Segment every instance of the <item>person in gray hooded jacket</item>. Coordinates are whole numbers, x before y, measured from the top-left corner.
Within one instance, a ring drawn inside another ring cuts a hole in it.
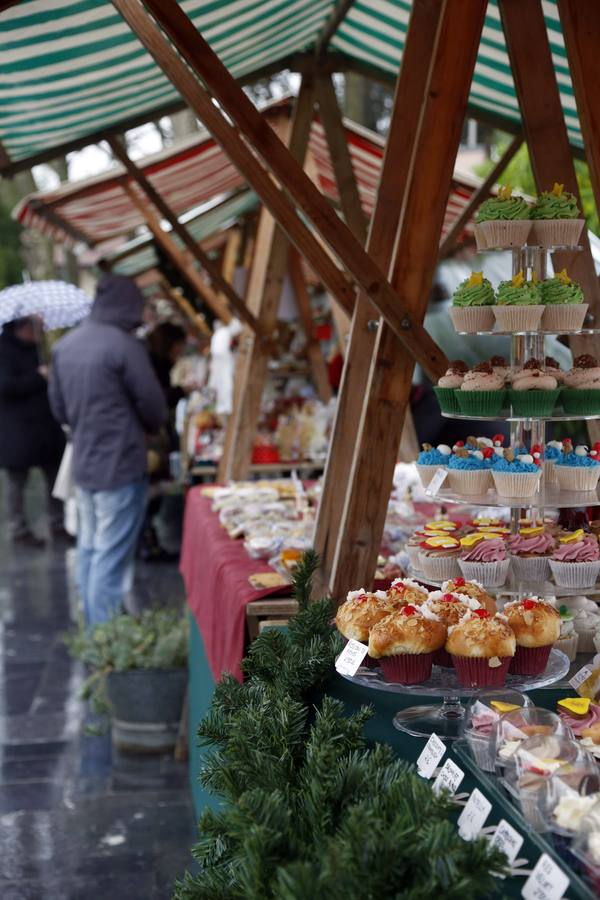
[[[164,395],[152,367],[145,346],[131,333],[141,324],[144,299],[135,284],[124,276],[106,274],[100,280],[90,317],[55,345],[50,373],[49,394],[52,411],[59,422],[70,426],[73,445],[73,469],[78,511],[78,551],[77,580],[83,601],[85,620],[90,625],[105,621],[120,611],[126,591],[131,582],[135,547],[144,516],[146,500],[146,434],[158,432],[166,417]]]

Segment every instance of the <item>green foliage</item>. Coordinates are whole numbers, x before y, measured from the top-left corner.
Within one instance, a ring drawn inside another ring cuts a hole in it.
[[[121,615],[89,629],[82,627],[65,639],[71,655],[80,660],[94,670],[82,687],[83,697],[91,699],[93,707],[99,712],[106,712],[105,689],[106,676],[113,671],[121,672],[133,669],[160,669],[185,667],[187,663],[188,639],[188,626],[187,619],[173,610],[158,609],[144,611],[139,619],[128,615]]]
[[[500,177],[500,183],[510,185],[516,190],[533,196],[537,194],[536,186],[527,146],[523,144]],[[594,198],[589,171],[587,163],[581,160],[575,160],[575,169],[581,197],[583,212],[587,225],[595,234],[600,235],[600,222]],[[493,144],[495,160],[501,156],[507,148],[510,139],[503,136]],[[478,175],[485,176],[493,168],[494,160],[489,160],[475,168]],[[561,182],[560,173],[557,173],[556,180]],[[553,185],[548,185],[543,189],[551,189]]]
[[[216,688],[211,710],[198,729],[202,744],[214,748],[207,756],[201,777],[204,787],[224,800],[220,811],[206,810],[200,821],[200,838],[193,851],[199,871],[186,874],[176,887],[175,900],[292,900],[400,897],[410,900],[428,900],[437,896],[456,900],[492,896],[498,888],[490,872],[503,870],[502,857],[483,840],[465,843],[447,817],[452,803],[447,795],[436,796],[408,763],[396,759],[391,748],[381,745],[367,748],[363,729],[372,712],[366,708],[346,717],[342,703],[326,696],[316,705],[309,701],[330,676],[342,640],[330,625],[334,607],[328,599],[309,604],[310,581],[318,560],[310,553],[299,568],[294,586],[302,608],[286,631],[266,631],[255,640],[244,663],[245,684],[226,676]]]

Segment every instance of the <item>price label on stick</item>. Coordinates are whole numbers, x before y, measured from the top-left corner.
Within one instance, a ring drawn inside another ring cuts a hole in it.
[[[459,835],[465,840],[473,840],[480,832],[492,809],[492,805],[488,799],[475,787],[458,820]]]
[[[491,846],[500,849],[506,856],[510,864],[514,862],[524,842],[524,838],[505,820],[501,819],[491,840]]]
[[[454,795],[462,781],[465,774],[451,759],[448,759],[435,780],[432,787],[435,793],[439,793],[443,789]]]
[[[576,691],[582,683],[591,675],[593,670],[589,666],[585,666],[577,672],[569,681],[570,687],[571,685]]]
[[[335,666],[338,673],[343,675],[354,676],[368,652],[368,647],[364,644],[355,640],[349,640],[345,647],[338,657]]]
[[[542,854],[522,890],[522,897],[526,900],[560,900],[569,886],[569,878],[547,854]]]
[[[448,473],[447,470],[439,467],[426,488],[426,494],[436,496],[446,478]]]
[[[423,750],[417,760],[417,764],[418,774],[425,779],[431,778],[438,764],[446,752],[446,748],[442,740],[433,732]]]

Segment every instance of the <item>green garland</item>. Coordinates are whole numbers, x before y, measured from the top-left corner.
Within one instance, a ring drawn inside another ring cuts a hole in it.
[[[367,747],[362,730],[372,711],[366,708],[348,718],[341,703],[325,696],[317,707],[307,702],[308,695],[330,678],[342,641],[330,624],[334,608],[329,600],[309,604],[311,582],[317,563],[316,555],[307,553],[294,583],[301,610],[286,631],[266,631],[255,640],[244,663],[245,684],[226,676],[216,689],[212,709],[198,730],[203,744],[215,746],[200,776],[204,787],[224,800],[220,811],[205,810],[200,822],[200,838],[193,850],[199,871],[185,876],[175,889],[175,900],[314,900],[363,900],[398,897],[408,900],[467,900],[495,895],[498,882],[489,873],[502,870],[504,857],[481,839],[465,843],[448,817],[452,802],[446,795],[436,796],[410,765],[395,758],[390,746]]]

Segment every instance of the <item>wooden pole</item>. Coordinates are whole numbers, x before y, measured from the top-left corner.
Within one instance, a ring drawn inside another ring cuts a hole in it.
[[[171,225],[172,233],[177,235],[193,258],[207,274],[213,286],[222,295],[221,303],[254,331],[257,327],[256,320],[248,310],[244,302],[237,294],[230,283],[223,277],[218,267],[203,250],[143,172],[130,158],[124,145],[115,137],[109,137],[108,142],[114,155],[121,163],[128,173],[165,220]]]
[[[569,142],[541,1],[532,0],[524,6],[517,0],[501,0],[499,6],[521,112],[532,167],[538,191],[551,189],[554,182],[558,181],[581,202],[571,147]],[[556,272],[565,267],[572,278],[580,284],[596,322],[600,321],[600,289],[586,229],[579,240],[583,248],[581,252],[554,252],[552,262]],[[595,336],[570,336],[569,343],[574,355],[589,353],[600,357],[600,340]],[[588,431],[592,441],[600,439],[600,423],[588,422]],[[586,90],[596,90],[596,86],[590,83]],[[579,64],[575,61],[575,72]],[[589,19],[586,11],[585,22]]]
[[[189,300],[181,293],[173,288],[167,280],[163,276],[160,280],[160,284],[162,289],[167,296],[186,318],[198,337],[204,340],[211,337],[211,331],[203,317],[195,310]]]
[[[293,247],[290,252],[289,270],[292,284],[298,307],[299,316],[306,338],[306,352],[313,382],[319,398],[323,403],[328,403],[332,396],[332,390],[329,382],[327,366],[319,342],[314,335],[314,325],[309,296],[306,285],[301,258]]]
[[[367,248],[384,272],[390,268],[405,188],[409,178],[430,72],[430,67],[444,6],[443,0],[415,0],[410,18],[402,63],[396,86],[394,104],[380,177],[377,199],[370,227]],[[337,542],[356,443],[363,411],[363,399],[367,389],[379,318],[378,312],[370,301],[368,293],[360,292],[356,303],[325,473],[315,532],[315,547],[321,559],[321,576],[324,587],[328,588],[336,551]],[[331,104],[325,116],[335,114],[335,108]],[[341,124],[341,117],[338,109],[337,116]]]
[[[224,148],[233,162],[260,195],[290,239],[345,308],[353,309],[353,295],[350,285],[301,220],[287,194],[294,200],[338,257],[358,285],[364,289],[408,349],[413,352],[430,376],[437,379],[444,368],[445,360],[442,352],[419,323],[413,321],[402,301],[378,268],[284,146],[177,3],[171,0],[146,0],[146,5],[188,63],[184,63],[148,16],[138,0],[111,0],[115,6],[186,100],[195,113]],[[190,68],[200,77],[213,93],[212,98],[194,77]]]
[[[439,256],[443,259],[453,250],[459,237],[467,224],[479,206],[489,195],[492,189],[510,162],[523,144],[523,134],[517,134],[509,144],[490,172],[478,188],[474,191],[466,205],[454,221],[439,248]]]
[[[408,183],[406,187],[392,273],[392,283],[399,288],[414,317],[423,320],[428,303],[442,226],[487,4],[485,0],[446,0],[442,7],[442,14]],[[398,340],[383,320],[379,326],[360,428],[330,582],[334,597],[341,599],[349,588],[368,585],[372,579],[380,546],[405,414],[409,401],[414,361],[408,354],[399,352]]]

